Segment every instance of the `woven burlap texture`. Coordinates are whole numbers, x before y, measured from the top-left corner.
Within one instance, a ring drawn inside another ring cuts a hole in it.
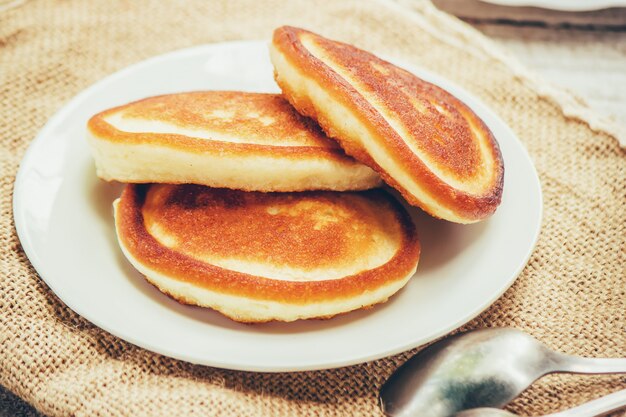
[[[71,97],[108,74],[148,57],[188,46],[228,40],[269,38],[274,27],[285,24],[300,26],[438,72],[476,94],[511,126],[529,151],[541,179],[545,199],[543,227],[536,250],[515,284],[493,306],[465,327],[512,326],[525,330],[553,348],[576,355],[626,357],[625,211],[626,161],[614,137],[591,129],[583,120],[565,117],[559,106],[491,50],[491,43],[454,18],[439,13],[427,2],[398,3],[390,1],[265,2],[249,0],[167,2],[144,0],[61,1],[33,0],[0,16],[0,303],[0,383],[49,416],[233,416],[319,416],[380,415],[375,395],[382,383],[409,353],[356,366],[326,371],[279,374],[237,372],[192,365],[140,349],[104,332],[69,310],[43,283],[23,253],[14,228],[11,205],[13,184],[20,159],[40,128]],[[626,386],[626,378],[613,376],[548,376],[531,388],[510,407],[521,415],[537,415],[565,408]]]

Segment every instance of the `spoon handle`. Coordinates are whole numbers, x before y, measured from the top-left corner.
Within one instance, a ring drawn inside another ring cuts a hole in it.
[[[602,416],[622,408],[626,405],[626,389],[625,389],[583,404],[579,406],[546,416],[544,417],[593,417]]]
[[[594,374],[626,373],[626,359],[622,358],[588,358],[565,355],[564,354],[559,362],[559,372]]]

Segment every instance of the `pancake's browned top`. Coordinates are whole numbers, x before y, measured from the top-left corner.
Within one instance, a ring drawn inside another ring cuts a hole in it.
[[[245,138],[247,142],[277,146],[286,145],[311,146],[325,148],[337,148],[337,144],[327,138],[316,124],[298,114],[281,95],[273,94],[230,91],[201,91],[158,96],[149,98],[120,107],[108,113],[119,113],[123,119],[149,120],[162,122],[186,129],[219,133]]]
[[[316,45],[320,46],[332,61],[348,70],[351,77],[368,93],[368,99],[383,107],[396,118],[406,130],[407,135],[403,137],[409,146],[417,148],[429,156],[432,161],[445,168],[448,174],[464,179],[473,176],[480,167],[481,156],[472,129],[467,118],[471,110],[448,92],[415,76],[411,73],[358,48],[311,34],[312,38]],[[481,134],[489,134],[486,130]]]
[[[358,193],[309,192],[305,193],[275,193],[245,192],[226,189],[217,189],[194,185],[153,185],[147,192],[142,212],[146,228],[159,240],[172,249],[196,258],[218,263],[223,259],[240,262],[269,263],[273,266],[295,268],[302,270],[329,268],[340,268],[357,263],[391,247],[396,250],[402,239],[402,231],[388,200],[378,193],[366,195]],[[391,249],[388,258],[394,255]]]
[[[116,210],[116,222],[119,241],[131,256],[145,267],[176,280],[227,294],[294,303],[308,303],[354,296],[406,278],[414,269],[419,258],[420,248],[414,224],[403,208],[384,191],[277,193],[245,192],[192,185],[131,185],[123,191]]]
[[[277,94],[230,91],[199,91],[158,96],[148,98],[106,110],[93,116],[88,122],[89,131],[101,140],[123,144],[134,144],[157,145],[199,153],[211,152],[223,155],[250,155],[277,156],[293,158],[318,157],[353,163],[352,158],[347,157],[341,148],[324,134],[316,123],[296,112],[282,96]]]

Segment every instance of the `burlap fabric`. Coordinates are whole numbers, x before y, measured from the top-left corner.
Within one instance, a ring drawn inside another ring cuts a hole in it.
[[[137,416],[238,415],[321,416],[380,415],[375,397],[379,386],[408,354],[337,370],[284,374],[264,374],[228,371],[193,365],[150,353],[109,335],[70,311],[42,282],[25,257],[15,233],[11,209],[13,181],[20,160],[29,143],[50,116],[79,91],[112,72],[153,55],[193,45],[234,39],[269,38],[273,28],[284,23],[301,26],[434,70],[476,94],[504,118],[526,145],[539,171],[545,198],[543,229],[537,247],[525,270],[507,293],[467,327],[514,326],[528,332],[554,348],[578,355],[626,357],[625,209],[626,197],[626,162],[614,136],[590,128],[582,116],[566,117],[557,103],[536,81],[524,76],[493,49],[491,43],[455,19],[437,12],[428,2],[397,3],[390,1],[266,2],[239,0],[171,2],[142,0],[132,1],[33,0],[0,16],[0,280],[0,383],[50,416]],[[626,386],[625,377],[550,376],[533,386],[510,408],[526,416],[556,411]]]

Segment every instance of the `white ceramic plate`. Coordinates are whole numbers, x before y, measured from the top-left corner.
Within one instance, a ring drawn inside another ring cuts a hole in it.
[[[614,7],[626,7],[626,0],[482,0],[480,1],[499,5],[519,7],[536,7],[553,10],[577,12],[599,10]]]
[[[277,92],[264,42],[232,42],[191,48],[156,57],[127,68],[100,81],[77,96],[52,118],[33,142],[22,162],[15,185],[14,204],[15,223],[25,252],[44,281],[71,309],[110,333],[146,349],[190,362],[232,369],[259,371],[286,371],[320,369],[354,364],[394,354],[430,341],[462,325],[494,302],[513,282],[524,266],[534,246],[540,227],[542,204],[540,187],[535,170],[524,148],[508,127],[492,112],[466,92],[442,78],[422,70],[411,68],[416,74],[447,89],[470,105],[486,122],[500,142],[506,169],[503,202],[495,215],[487,221],[469,226],[456,225],[418,213],[417,219],[423,252],[418,272],[405,288],[387,303],[369,310],[355,312],[329,320],[245,325],[233,322],[210,310],[178,304],[151,286],[126,261],[116,243],[111,204],[121,191],[121,185],[98,181],[85,137],[85,125],[90,116],[106,108],[148,96],[189,90],[224,89]]]

